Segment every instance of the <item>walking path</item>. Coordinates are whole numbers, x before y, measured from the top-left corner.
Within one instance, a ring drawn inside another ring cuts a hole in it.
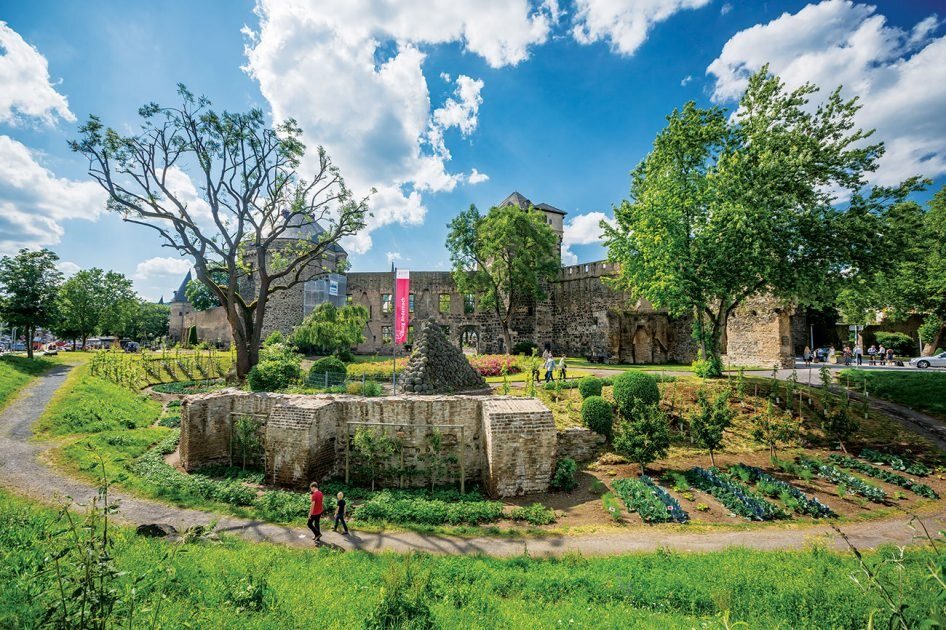
[[[496,556],[512,556],[526,553],[541,556],[578,552],[587,555],[608,555],[669,549],[684,551],[713,551],[735,546],[757,549],[801,549],[814,540],[820,540],[830,547],[842,550],[847,547],[826,524],[808,526],[772,526],[755,529],[711,532],[673,528],[639,526],[628,530],[604,533],[512,538],[464,538],[404,532],[367,533],[355,531],[349,538],[327,530],[322,541],[329,546],[343,550],[390,551],[401,552],[420,551],[438,554],[486,554]],[[70,497],[84,503],[97,494],[94,485],[65,476],[41,462],[53,444],[30,441],[33,425],[65,378],[69,368],[63,365],[36,379],[0,415],[0,486],[44,503],[58,504]],[[134,525],[146,523],[168,523],[181,530],[191,526],[217,523],[216,531],[233,534],[252,542],[267,542],[303,547],[313,546],[308,529],[269,524],[263,522],[171,506],[113,490],[109,497],[120,502],[119,520]],[[909,545],[917,537],[907,515],[882,520],[856,523],[843,527],[853,544],[862,549],[884,544]],[[931,533],[942,529],[946,520],[946,507],[940,505],[935,513],[924,515],[923,522]]]

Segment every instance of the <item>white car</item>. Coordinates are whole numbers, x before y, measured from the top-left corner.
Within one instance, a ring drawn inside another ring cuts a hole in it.
[[[924,369],[930,367],[946,367],[946,351],[935,355],[916,358],[910,360],[909,365]]]

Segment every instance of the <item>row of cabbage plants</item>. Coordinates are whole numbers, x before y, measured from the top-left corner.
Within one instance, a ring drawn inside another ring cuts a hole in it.
[[[858,459],[838,454],[831,454],[828,458],[832,463],[844,468],[852,470],[894,485],[899,486],[926,498],[938,499],[939,495],[928,485],[916,482],[900,475],[874,466]]]
[[[742,464],[737,464],[728,468],[728,473],[738,478],[744,482],[756,484],[756,489],[761,492],[777,496],[789,507],[797,513],[819,518],[833,517],[837,515],[826,505],[814,497],[807,495],[794,486],[770,475],[759,468]]]
[[[885,503],[888,497],[884,490],[865,481],[843,470],[832,464],[814,459],[800,458],[798,464],[813,473],[837,485],[843,485],[848,492],[861,496],[875,503]]]
[[[711,495],[732,512],[737,515],[751,520],[766,521],[784,518],[788,515],[776,505],[731,479],[721,474],[717,468],[713,467],[706,469],[699,467],[695,467],[686,472],[687,481],[694,487]]]

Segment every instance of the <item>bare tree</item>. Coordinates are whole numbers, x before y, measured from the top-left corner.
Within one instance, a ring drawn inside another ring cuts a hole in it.
[[[258,108],[245,113],[214,112],[206,98],[196,97],[182,85],[177,89],[183,103],[178,109],[149,103],[138,110],[143,123],[139,134],[124,137],[92,115],[80,129],[80,138],[69,143],[71,149],[89,158],[89,173],[109,194],[108,206],[126,221],[155,229],[165,245],[193,259],[197,277],[225,306],[237,353],[237,375],[242,379],[257,361],[268,298],[306,280],[325,265],[336,243],[343,237],[355,234],[365,226],[368,198],[355,199],[323,148],[319,146],[314,173],[306,180],[298,173],[306,149],[300,140],[301,130],[292,118],[272,128]],[[200,201],[179,187],[184,176],[191,176],[199,189]]]

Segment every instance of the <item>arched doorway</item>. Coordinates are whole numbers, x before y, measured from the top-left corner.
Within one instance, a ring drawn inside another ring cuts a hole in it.
[[[465,326],[460,329],[460,349],[466,354],[479,354],[479,332],[477,326]]]

